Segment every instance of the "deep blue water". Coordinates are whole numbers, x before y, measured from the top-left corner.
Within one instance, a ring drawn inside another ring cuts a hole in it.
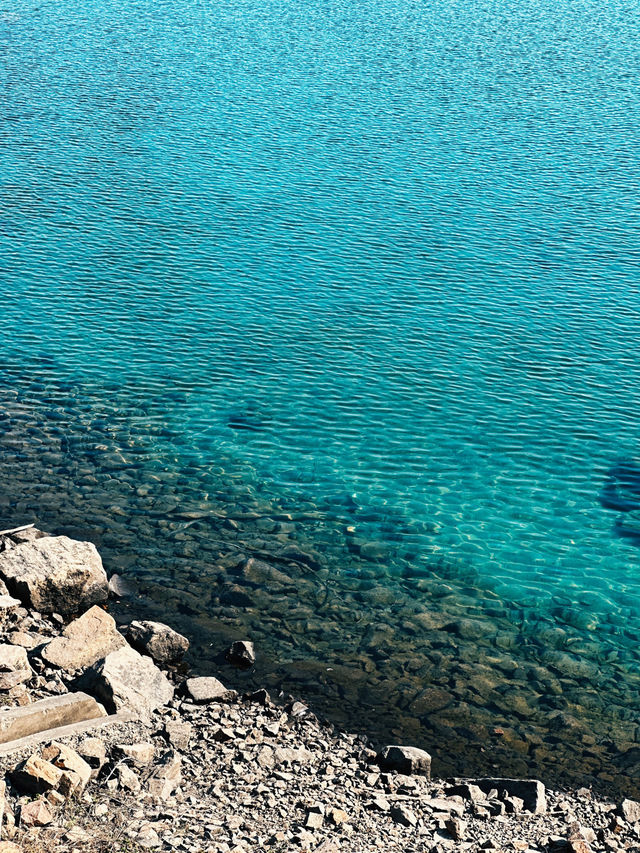
[[[285,508],[316,506],[332,532],[317,546],[336,585],[360,571],[339,556],[374,542],[373,574],[381,587],[445,562],[460,569],[460,583],[548,624],[581,631],[575,642],[606,645],[606,660],[625,659],[616,677],[632,686],[624,706],[638,723],[637,636],[640,629],[640,291],[640,12],[636,3],[578,0],[486,2],[371,0],[354,3],[286,0],[45,3],[27,1],[0,6],[0,379],[7,392],[3,520],[33,516],[46,481],[47,519],[67,529],[80,509],[54,497],[56,476],[83,483],[82,501],[141,515],[136,488],[120,489],[118,471],[129,465],[150,472],[180,500],[210,500],[226,482]],[[88,444],[124,454],[105,481],[87,468]],[[130,574],[145,575],[131,542]],[[87,509],[82,525],[95,525],[95,511]],[[312,529],[298,535],[313,545]]]

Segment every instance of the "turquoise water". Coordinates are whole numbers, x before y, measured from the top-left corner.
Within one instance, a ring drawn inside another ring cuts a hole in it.
[[[392,722],[375,724],[447,748],[429,707],[416,730],[411,702],[427,682],[453,699],[440,708],[445,728],[463,704],[460,741],[478,743],[478,766],[486,759],[486,737],[474,728],[488,704],[463,692],[474,676],[445,660],[428,674],[408,664],[407,648],[438,649],[441,625],[416,640],[415,613],[477,618],[485,627],[450,651],[456,666],[486,644],[481,665],[511,683],[514,662],[535,699],[517,713],[491,695],[492,720],[516,731],[505,755],[562,776],[551,751],[534,755],[531,732],[546,738],[549,713],[569,713],[595,733],[593,778],[619,783],[619,759],[633,763],[639,709],[640,545],[640,434],[639,288],[640,18],[636,5],[619,2],[360,2],[91,2],[59,3],[5,3],[0,10],[0,291],[2,298],[0,365],[4,419],[0,422],[3,527],[35,517],[56,531],[82,532],[102,545],[107,565],[136,578],[147,603],[182,615],[204,650],[265,623],[263,677],[295,690],[301,661],[323,661],[322,708],[337,713],[346,699],[325,671],[355,667],[368,681],[349,697],[350,721],[399,712]],[[266,556],[292,544],[314,556],[311,571],[295,584],[267,582],[259,603],[241,598],[248,583],[227,552]],[[382,655],[351,636],[325,602],[357,600],[359,631],[391,626]],[[550,658],[548,646],[572,655],[571,673]],[[306,601],[307,615],[279,634],[279,626]]]

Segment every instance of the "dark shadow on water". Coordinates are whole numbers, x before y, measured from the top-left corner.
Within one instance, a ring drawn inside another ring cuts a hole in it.
[[[628,512],[640,509],[640,463],[632,459],[621,460],[611,467],[607,473],[607,479],[600,493],[600,503],[605,508],[620,512]]]

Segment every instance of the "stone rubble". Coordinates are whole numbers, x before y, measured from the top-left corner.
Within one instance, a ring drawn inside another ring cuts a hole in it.
[[[117,721],[95,732],[75,733],[0,756],[0,853],[141,851],[152,850],[186,853],[245,853],[263,851],[434,853],[495,851],[530,853],[609,853],[640,850],[640,803],[628,798],[615,803],[595,796],[589,789],[550,791],[538,780],[500,777],[431,779],[431,755],[410,745],[392,744],[375,749],[365,736],[347,733],[317,719],[305,704],[287,697],[271,698],[265,689],[239,696],[215,676],[188,678],[183,667],[171,666],[183,655],[188,640],[160,623],[139,622],[122,629],[92,600],[107,587],[87,580],[79,555],[94,569],[97,564],[91,548],[43,546],[47,540],[35,529],[19,541],[0,542],[0,573],[22,601],[0,609],[0,697],[6,710],[0,712],[0,730],[9,738],[26,726],[41,732],[78,705],[91,715],[103,714],[93,698],[73,698],[80,685],[110,709],[131,709],[138,718]],[[252,642],[238,640],[226,654],[227,661],[246,666],[255,655]],[[45,709],[24,722],[23,712],[43,698]],[[56,584],[47,587],[41,559],[43,552]],[[33,572],[28,562],[39,547]],[[65,601],[56,597],[65,588]]]

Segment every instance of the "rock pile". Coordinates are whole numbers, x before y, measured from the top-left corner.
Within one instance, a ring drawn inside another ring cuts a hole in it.
[[[366,737],[342,732],[319,721],[303,703],[282,697],[275,703],[264,689],[241,696],[215,677],[186,677],[176,665],[189,641],[159,622],[134,622],[121,629],[100,605],[108,585],[97,552],[62,537],[47,537],[33,529],[15,541],[10,535],[0,538],[0,573],[8,587],[0,590],[0,695],[6,710],[0,711],[0,853],[163,850],[190,853],[247,853],[260,850],[364,853],[380,849],[424,853],[498,851],[590,853],[640,850],[640,802],[604,802],[585,789],[572,792],[549,792],[539,780],[493,777],[466,779],[431,780],[431,755],[411,746],[391,744],[375,750]],[[256,656],[252,642],[236,641],[226,655],[231,664],[245,667]]]

